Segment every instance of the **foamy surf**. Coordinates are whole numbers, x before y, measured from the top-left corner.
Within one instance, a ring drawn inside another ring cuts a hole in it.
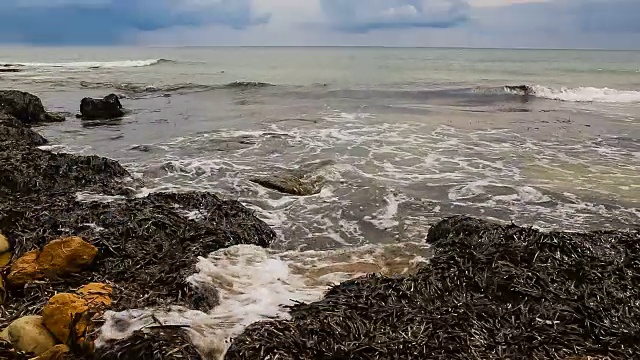
[[[633,103],[640,102],[640,91],[626,90],[619,90],[610,88],[582,87],[571,88],[567,87],[554,88],[540,85],[527,86],[522,86],[513,87],[505,87],[506,91],[511,93],[522,94],[524,89],[527,88],[530,94],[536,97],[569,102],[589,102],[612,103]]]
[[[98,346],[109,340],[127,338],[135,331],[162,322],[162,325],[183,325],[189,327],[192,340],[207,359],[222,360],[226,352],[231,338],[241,333],[246,326],[258,321],[276,318],[286,319],[289,315],[283,306],[292,305],[296,302],[311,302],[319,300],[331,285],[370,273],[379,273],[390,275],[410,273],[426,262],[429,255],[429,246],[425,243],[405,243],[379,246],[370,245],[357,248],[328,251],[278,252],[251,245],[241,245],[219,250],[198,261],[196,273],[187,280],[197,286],[218,289],[220,305],[208,313],[175,307],[169,311],[149,310],[132,310],[118,313],[110,312],[106,314],[106,322],[102,329]]]
[[[35,62],[10,62],[6,64],[17,67],[38,68],[56,68],[79,69],[106,68],[130,68],[150,66],[173,61],[169,60],[163,59],[147,59],[145,60],[131,60],[115,61],[93,62],[65,62],[53,63]]]

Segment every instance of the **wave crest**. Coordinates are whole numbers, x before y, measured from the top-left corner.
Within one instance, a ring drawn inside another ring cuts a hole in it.
[[[619,90],[610,88],[582,87],[571,88],[567,87],[556,88],[539,85],[520,85],[518,86],[505,86],[504,90],[509,93],[520,95],[529,95],[541,98],[571,102],[589,102],[612,103],[633,103],[640,102],[640,91],[624,90]]]
[[[88,69],[111,68],[122,68],[143,67],[171,63],[175,63],[175,61],[167,59],[148,59],[144,60],[131,60],[115,61],[93,62],[71,62],[49,63],[27,62],[21,62],[9,63],[4,66],[7,66],[33,68],[51,68],[74,69]]]

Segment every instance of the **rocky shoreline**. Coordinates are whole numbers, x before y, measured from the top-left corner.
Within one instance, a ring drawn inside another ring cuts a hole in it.
[[[38,123],[64,120],[60,115],[47,113],[37,96],[15,91],[0,91],[0,324],[0,359],[13,359],[197,359],[210,358],[198,352],[182,327],[156,323],[126,339],[96,346],[104,312],[176,306],[207,312],[219,303],[216,289],[193,285],[185,279],[195,272],[197,259],[219,249],[242,243],[267,247],[275,240],[275,232],[243,205],[205,192],[155,193],[142,197],[135,196],[140,186],[118,162],[102,157],[54,153],[37,148],[48,142],[30,127]],[[563,359],[597,357],[626,360],[640,355],[640,232],[620,231],[583,233],[543,233],[526,227],[507,226],[461,216],[444,219],[432,227],[426,240],[435,248],[435,257],[416,274],[391,277],[372,275],[335,285],[319,302],[292,306],[290,320],[265,321],[253,324],[233,340],[225,359],[493,359],[508,358]],[[83,100],[85,107],[110,115],[123,113],[117,98],[107,97],[102,100]],[[305,190],[299,178],[264,182],[276,190],[301,195],[320,190]],[[112,196],[112,201],[78,201],[78,192]]]

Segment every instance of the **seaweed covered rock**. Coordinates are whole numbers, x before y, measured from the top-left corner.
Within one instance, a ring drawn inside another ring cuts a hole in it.
[[[82,156],[60,153],[56,153],[17,143],[13,143],[9,146],[0,144],[0,197],[14,197],[18,195],[31,195],[38,194],[50,196],[52,192],[76,192],[84,190],[99,191],[108,194],[120,193],[127,194],[127,190],[118,186],[118,181],[130,175],[118,162],[98,156]]]
[[[198,258],[224,247],[241,244],[269,246],[276,236],[273,230],[237,201],[223,200],[211,193],[190,192],[186,193],[154,193],[142,198],[118,199],[107,202],[84,202],[76,200],[75,196],[61,197],[41,197],[36,201],[0,202],[0,226],[9,238],[21,238],[13,250],[18,257],[34,247],[41,248],[48,240],[75,235],[80,236],[99,250],[95,260],[80,276],[65,276],[62,280],[31,284],[23,288],[12,289],[6,307],[8,314],[7,321],[27,308],[33,313],[39,311],[47,300],[41,295],[52,296],[57,292],[70,292],[92,281],[113,284],[113,307],[115,311],[126,309],[166,305],[183,305],[205,311],[215,304],[209,300],[212,290],[194,287],[185,280],[195,272]]]
[[[0,111],[0,142],[12,141],[28,145],[37,146],[45,145],[49,142],[42,136],[23,124],[21,121],[10,115],[8,115]]]
[[[62,344],[58,344],[45,352],[33,360],[67,360],[67,359],[71,360],[70,352],[70,348],[66,345]]]
[[[298,304],[290,308],[291,320],[266,321],[253,324],[234,340],[226,356],[227,360],[268,358],[295,359],[494,359],[512,358],[565,359],[575,356],[607,357],[611,359],[637,358],[640,353],[640,306],[640,233],[616,231],[584,233],[544,232],[512,225],[499,225],[468,217],[454,217],[437,224],[430,230],[429,240],[436,250],[430,263],[413,275],[396,277],[371,275],[342,283],[330,289],[322,300],[311,304]]]
[[[124,111],[122,110],[122,106],[117,95],[113,94],[109,94],[102,99],[86,98],[82,98],[80,106],[81,118],[85,120],[106,120],[121,117],[124,115]]]
[[[56,340],[43,324],[43,318],[40,316],[26,316],[13,321],[7,328],[7,339],[16,350],[39,355],[45,352],[57,344]]]
[[[132,336],[127,339],[111,342],[97,349],[95,355],[96,359],[113,360],[188,360],[199,360],[203,359],[195,347],[191,342],[187,334],[182,329],[170,328],[162,328],[158,329],[148,329],[135,332]]]
[[[26,92],[14,90],[0,90],[0,111],[10,115],[21,121],[22,123],[27,125],[45,122],[61,122],[65,120],[64,116],[47,112],[44,107],[40,99],[36,96]]]

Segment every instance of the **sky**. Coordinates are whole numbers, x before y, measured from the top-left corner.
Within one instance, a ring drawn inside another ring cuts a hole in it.
[[[4,0],[0,10],[0,43],[47,45],[142,45],[177,46],[400,46],[531,48],[587,48],[640,49],[640,0]]]

